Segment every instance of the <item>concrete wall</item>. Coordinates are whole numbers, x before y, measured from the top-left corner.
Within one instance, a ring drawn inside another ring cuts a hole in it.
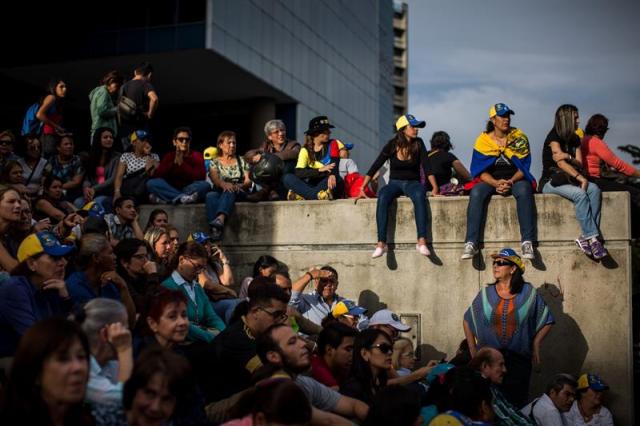
[[[423,360],[450,358],[463,337],[462,316],[476,294],[487,283],[492,281],[490,253],[508,245],[519,251],[519,230],[514,199],[495,197],[489,205],[483,251],[472,261],[460,261],[466,227],[467,196],[430,199],[433,254],[428,260],[415,252],[415,225],[411,202],[403,198],[393,207],[388,230],[392,249],[387,257],[374,260],[370,258],[375,239],[375,200],[322,202],[318,201],[237,204],[235,214],[225,230],[224,246],[229,254],[238,280],[249,273],[258,255],[268,253],[289,265],[292,277],[300,276],[310,265],[331,264],[340,274],[339,294],[355,300],[374,311],[386,306],[401,314],[418,314],[420,331],[416,338],[420,340]],[[539,246],[537,259],[526,264],[525,278],[541,291],[557,322],[542,346],[542,365],[533,369],[532,394],[539,394],[550,377],[557,372],[581,373],[587,371],[600,374],[612,386],[607,399],[618,424],[632,424],[632,394],[630,224],[629,202],[627,193],[608,193],[604,195],[601,227],[611,258],[596,263],[580,253],[573,240],[580,233],[571,202],[552,195],[536,195]],[[185,232],[207,229],[203,206],[191,206],[169,209],[171,222]],[[142,216],[145,221],[150,209],[145,207]]]

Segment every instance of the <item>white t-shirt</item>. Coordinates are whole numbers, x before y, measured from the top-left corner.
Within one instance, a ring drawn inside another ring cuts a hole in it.
[[[613,426],[614,424],[611,412],[606,407],[602,406],[597,414],[594,415],[590,422],[585,422],[578,407],[578,402],[575,400],[569,412],[563,414],[564,419],[567,426]]]
[[[529,417],[533,408],[533,416],[539,426],[567,426],[561,413],[556,407],[548,395],[544,394],[540,397],[520,410],[525,416]]]

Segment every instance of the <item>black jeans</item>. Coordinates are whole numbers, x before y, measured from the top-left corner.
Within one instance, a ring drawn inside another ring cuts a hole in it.
[[[501,350],[505,360],[505,364],[507,371],[499,388],[505,396],[515,407],[519,409],[525,406],[529,401],[528,395],[529,391],[530,378],[532,370],[532,361],[531,357],[522,355],[508,350]]]

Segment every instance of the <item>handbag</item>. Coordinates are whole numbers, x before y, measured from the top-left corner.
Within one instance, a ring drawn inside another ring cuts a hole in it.
[[[549,183],[554,187],[557,187],[565,185],[570,185],[579,186],[580,184],[576,179],[570,176],[564,171],[562,169],[555,167],[550,168],[551,172]],[[576,168],[579,173],[580,170]]]
[[[147,193],[146,183],[149,178],[149,176],[144,168],[135,172],[124,178],[122,183],[121,190],[121,194],[124,196],[129,196],[134,198],[137,200],[142,200]]]

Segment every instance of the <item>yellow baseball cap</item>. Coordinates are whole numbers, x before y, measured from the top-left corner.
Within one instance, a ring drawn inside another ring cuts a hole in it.
[[[205,160],[210,160],[216,157],[218,152],[218,150],[216,147],[210,146],[205,149],[203,153],[203,156]]]
[[[411,114],[406,114],[399,117],[396,122],[395,127],[396,125],[396,130],[400,130],[410,124],[412,127],[423,128],[426,126],[426,122],[423,119],[422,121],[417,119]]]
[[[20,263],[27,259],[42,253],[48,254],[52,256],[63,256],[74,250],[74,246],[70,245],[62,245],[58,240],[55,235],[47,231],[42,231],[37,233],[31,234],[23,240],[18,249],[17,258]]]

